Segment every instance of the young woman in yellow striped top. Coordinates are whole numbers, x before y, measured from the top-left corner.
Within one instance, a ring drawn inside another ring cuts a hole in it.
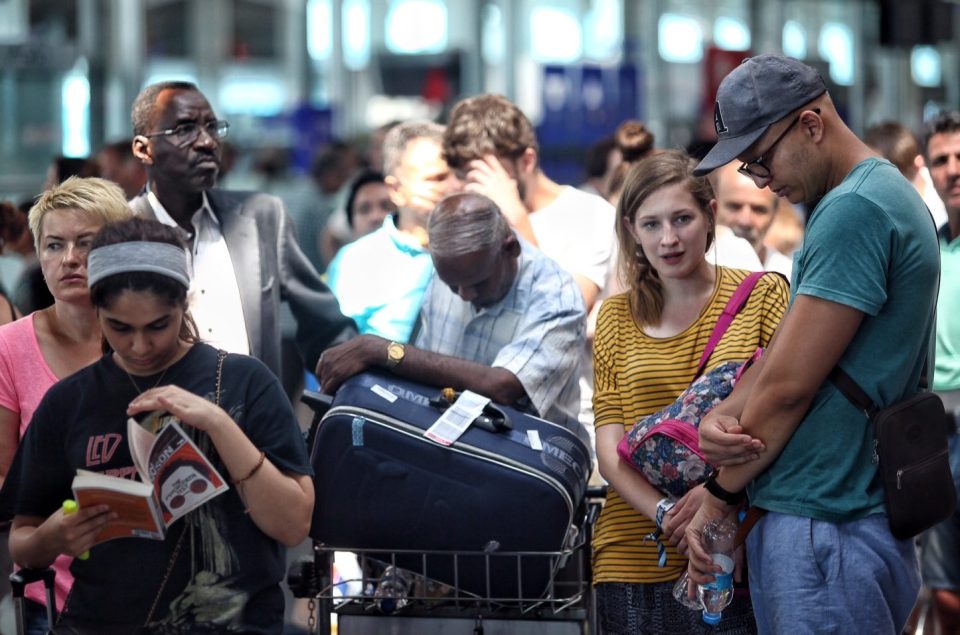
[[[667,151],[644,159],[630,170],[617,211],[621,267],[627,291],[604,302],[599,315],[594,351],[596,448],[600,472],[609,484],[607,500],[596,527],[594,539],[594,579],[602,634],[673,633],[751,633],[756,632],[748,597],[739,597],[725,610],[719,627],[704,626],[700,615],[674,601],[670,590],[686,566],[684,529],[698,507],[704,488],[691,489],[662,519],[663,534],[668,542],[666,563],[660,567],[657,544],[646,537],[657,529],[654,519],[666,497],[617,456],[616,445],[636,421],[668,405],[692,382],[700,357],[721,312],[747,272],[713,265],[704,257],[715,233],[715,204],[708,180],[692,176],[694,161],[680,151]],[[730,360],[746,360],[758,346],[767,346],[788,304],[788,284],[777,275],[762,276],[749,299],[712,354],[707,370]]]

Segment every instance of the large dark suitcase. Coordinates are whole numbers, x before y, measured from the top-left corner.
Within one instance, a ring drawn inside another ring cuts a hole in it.
[[[314,540],[342,550],[384,550],[383,559],[483,597],[534,598],[544,596],[561,561],[555,557],[533,558],[529,554],[559,552],[572,543],[583,511],[585,489],[591,465],[589,450],[578,437],[566,428],[500,405],[511,429],[494,431],[472,424],[456,442],[446,447],[423,435],[441,414],[437,401],[441,391],[385,374],[365,373],[345,381],[316,429],[310,454],[315,474],[316,502],[311,533]],[[404,550],[423,552],[450,551],[460,555],[408,554]]]

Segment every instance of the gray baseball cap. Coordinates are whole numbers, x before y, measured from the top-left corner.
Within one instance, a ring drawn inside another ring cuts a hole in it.
[[[719,87],[715,104],[714,120],[718,141],[694,170],[694,175],[703,176],[737,158],[762,136],[771,125],[826,92],[826,85],[817,70],[795,59],[775,54],[765,54],[746,59],[723,79]]]

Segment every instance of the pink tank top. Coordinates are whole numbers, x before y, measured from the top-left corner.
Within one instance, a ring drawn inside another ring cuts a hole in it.
[[[35,411],[45,393],[58,380],[43,358],[34,326],[35,313],[0,327],[0,406],[19,415],[19,440],[23,437]],[[53,567],[56,572],[56,597],[58,609],[62,611],[68,592],[74,582],[69,570],[72,558],[61,554],[55,561]],[[27,587],[24,596],[45,606],[46,600],[42,585],[34,584]]]

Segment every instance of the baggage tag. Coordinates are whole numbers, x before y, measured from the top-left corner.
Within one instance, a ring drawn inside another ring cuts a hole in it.
[[[490,402],[489,398],[480,395],[465,389],[456,400],[437,420],[424,434],[427,438],[446,446],[452,445],[466,430],[470,425],[482,412],[485,406]]]

